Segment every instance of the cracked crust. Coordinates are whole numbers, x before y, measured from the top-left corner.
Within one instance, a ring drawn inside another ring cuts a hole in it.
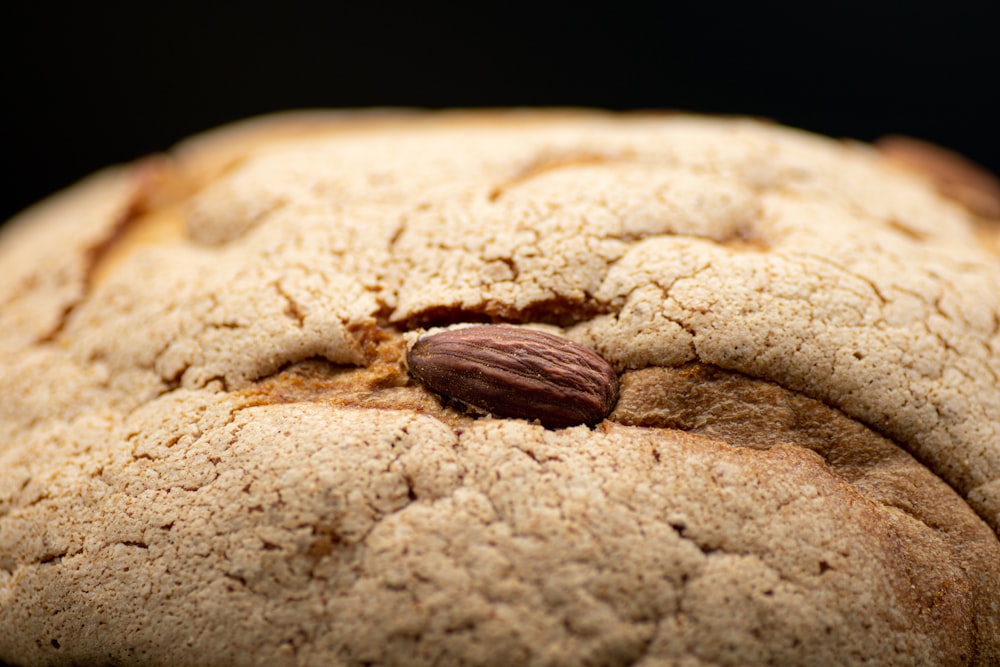
[[[15,220],[1,238],[0,421],[7,436],[0,444],[0,659],[20,664],[532,664],[536,665],[995,664],[1000,652],[1000,263],[993,228],[869,149],[750,120],[567,112],[491,114],[298,114],[249,123],[192,140],[166,156],[100,175]],[[559,430],[465,413],[409,381],[403,360],[416,328],[478,321],[540,324],[598,350],[621,373],[621,401],[603,425]]]

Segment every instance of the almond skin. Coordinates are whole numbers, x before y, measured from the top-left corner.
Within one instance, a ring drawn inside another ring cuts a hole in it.
[[[503,325],[479,325],[424,336],[408,352],[407,360],[410,372],[428,388],[499,417],[537,420],[545,427],[554,429],[600,422],[610,413],[618,399],[618,378],[612,367],[592,350],[559,336],[535,330]]]

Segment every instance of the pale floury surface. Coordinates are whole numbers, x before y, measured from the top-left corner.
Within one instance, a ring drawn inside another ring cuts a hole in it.
[[[260,121],[197,138],[164,156],[98,175],[11,222],[0,240],[0,659],[20,664],[644,665],[996,664],[1000,657],[1000,277],[996,227],[869,148],[747,120],[561,112],[552,114],[296,115]],[[487,320],[542,327],[597,350],[621,375],[621,401],[606,423],[558,430],[464,413],[409,379],[403,361],[406,347],[424,329]]]

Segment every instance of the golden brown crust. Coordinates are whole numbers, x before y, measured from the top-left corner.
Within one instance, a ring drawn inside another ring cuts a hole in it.
[[[0,658],[30,665],[117,662],[137,664],[705,664],[993,664],[999,655],[1000,501],[1000,268],[976,236],[975,220],[869,150],[751,121],[559,111],[552,113],[344,116],[317,114],[262,121],[193,140],[171,154],[84,185],[25,218],[0,243],[0,259],[17,258],[11,277],[1,275],[0,386],[0,589]],[[599,427],[549,430],[527,422],[472,415],[413,383],[402,360],[423,326],[499,320],[546,327],[600,352],[621,374],[621,401]]]
[[[876,146],[889,160],[928,177],[944,195],[957,201],[979,216],[993,220],[1000,220],[1000,179],[996,176],[958,153],[926,141],[900,135],[889,135],[878,140]]]
[[[973,616],[982,626],[977,630],[988,635],[998,633],[1000,619],[992,609],[1000,595],[1000,570],[995,536],[971,514],[948,486],[885,438],[833,408],[767,382],[696,363],[676,369],[652,368],[625,374],[622,381],[622,397],[612,419],[624,424],[671,429],[708,435],[735,446],[759,449],[793,446],[817,452],[834,474],[862,495],[885,508],[898,510],[911,520],[894,522],[904,541],[922,545],[925,550],[905,567],[911,582],[911,591],[922,591],[912,602],[914,616],[935,624],[948,625],[962,614],[945,602],[964,604],[958,591],[972,591],[971,581],[983,575],[991,583],[974,604]],[[944,579],[932,564],[944,548],[951,553],[949,561],[958,564],[962,574]]]

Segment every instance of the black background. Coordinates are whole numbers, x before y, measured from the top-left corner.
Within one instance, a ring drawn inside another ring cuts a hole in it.
[[[826,134],[869,140],[888,132],[910,133],[953,148],[1000,172],[1000,105],[996,84],[1000,62],[996,1],[787,3],[668,2],[447,4],[311,3],[203,2],[21,4],[8,8],[0,25],[0,88],[3,94],[0,219],[101,167],[165,149],[189,134],[254,114],[301,107],[579,105],[617,109],[662,108],[763,116]]]

